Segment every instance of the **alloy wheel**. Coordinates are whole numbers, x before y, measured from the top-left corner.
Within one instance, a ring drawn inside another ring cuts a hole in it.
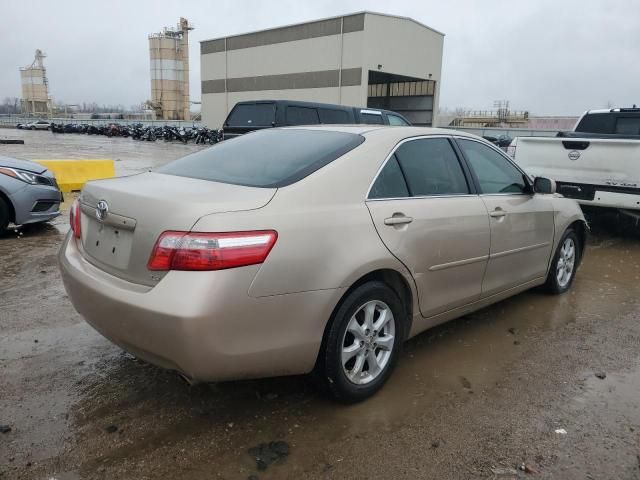
[[[556,276],[559,286],[562,288],[566,287],[571,280],[575,264],[576,254],[576,249],[574,240],[571,238],[566,238],[561,248],[556,270]]]
[[[376,379],[384,371],[390,360],[394,346],[395,338],[395,320],[391,309],[386,303],[376,300],[372,300],[361,306],[350,319],[342,341],[341,363],[345,374],[349,381],[357,385],[367,384]]]

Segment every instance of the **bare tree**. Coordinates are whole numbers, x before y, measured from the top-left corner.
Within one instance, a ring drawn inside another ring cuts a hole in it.
[[[3,101],[0,105],[0,114],[7,114],[11,115],[20,113],[20,100],[16,97],[5,97]]]

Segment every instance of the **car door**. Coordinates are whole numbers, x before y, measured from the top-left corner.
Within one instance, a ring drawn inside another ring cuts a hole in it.
[[[490,218],[491,232],[491,246],[489,259],[482,289],[482,296],[488,296],[545,276],[552,249],[554,234],[554,214],[552,202],[545,195],[535,194],[525,174],[503,154],[496,149],[482,142],[466,138],[457,138],[456,140],[473,173],[482,200],[485,204]]]
[[[476,193],[465,165],[459,160],[448,137],[421,137],[401,142],[387,160],[370,188],[367,204],[379,236],[392,254],[404,264],[415,279],[422,316],[428,317],[471,302],[480,297],[482,281],[488,257],[490,240],[489,221],[485,205]]]

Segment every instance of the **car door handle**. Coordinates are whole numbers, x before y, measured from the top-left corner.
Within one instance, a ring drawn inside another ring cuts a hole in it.
[[[494,218],[500,218],[506,216],[506,212],[500,208],[498,207],[493,211],[489,213],[490,216]]]
[[[402,215],[397,215],[399,216],[394,216],[384,219],[384,224],[390,226],[408,224],[412,222],[414,218]]]

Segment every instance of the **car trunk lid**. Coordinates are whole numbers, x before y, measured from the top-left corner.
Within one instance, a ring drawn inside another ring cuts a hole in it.
[[[164,272],[153,272],[147,269],[147,263],[154,244],[162,232],[171,230],[189,231],[199,218],[209,214],[257,209],[266,205],[276,192],[276,188],[256,188],[156,173],[146,173],[138,175],[86,183],[80,198],[82,251],[86,259],[99,268],[126,281],[153,286],[162,278]]]

